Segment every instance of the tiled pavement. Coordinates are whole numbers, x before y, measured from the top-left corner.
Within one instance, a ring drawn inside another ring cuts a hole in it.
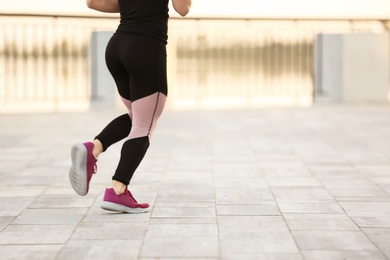
[[[318,106],[311,108],[272,108],[254,110],[165,112],[160,122],[147,155],[135,176],[131,188],[138,200],[151,203],[150,213],[136,215],[108,213],[99,208],[103,191],[109,182],[118,160],[120,144],[115,145],[99,158],[97,175],[93,178],[90,194],[82,198],[75,194],[68,181],[70,147],[73,143],[91,139],[118,111],[101,112],[97,111],[77,114],[19,115],[0,115],[0,259],[138,259],[142,260],[163,259],[284,259],[288,260],[345,259],[390,259],[390,105],[365,106]]]

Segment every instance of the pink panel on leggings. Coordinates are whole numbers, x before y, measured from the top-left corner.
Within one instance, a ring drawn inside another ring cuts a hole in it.
[[[131,101],[126,99],[122,97],[121,98],[122,102],[123,102],[128,110],[128,113],[131,119],[132,119],[132,103]]]
[[[131,131],[128,138],[132,139],[140,137],[149,136],[150,139],[156,126],[158,119],[161,115],[165,105],[167,97],[163,94],[159,92],[153,94],[143,98],[137,100],[131,103],[131,108],[129,113],[132,113],[132,126]]]

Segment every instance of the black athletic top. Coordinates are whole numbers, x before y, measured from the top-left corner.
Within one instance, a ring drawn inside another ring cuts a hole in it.
[[[129,34],[146,36],[154,38],[167,44],[168,18],[168,0],[118,0],[120,11],[121,20],[116,32],[122,34]]]

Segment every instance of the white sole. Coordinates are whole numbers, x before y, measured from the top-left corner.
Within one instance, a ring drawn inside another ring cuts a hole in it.
[[[128,213],[136,214],[143,213],[147,212],[149,208],[131,208],[118,204],[110,202],[104,201],[103,201],[101,205],[101,208],[105,210],[117,212]]]
[[[82,144],[75,144],[71,150],[71,158],[72,164],[69,173],[69,179],[72,186],[76,193],[81,196],[85,196],[88,192],[87,174],[86,170],[87,156],[87,148]]]

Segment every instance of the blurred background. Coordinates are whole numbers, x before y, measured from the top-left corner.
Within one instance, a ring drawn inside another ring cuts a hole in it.
[[[389,103],[389,38],[390,2],[382,0],[345,0],[341,1],[309,0],[277,0],[273,1],[253,0],[194,0],[189,17],[181,18],[170,8],[168,55],[169,98],[167,106],[169,110],[275,107],[307,107],[324,103]],[[69,112],[86,111],[94,107],[107,107],[120,106],[114,84],[106,70],[103,58],[105,44],[117,27],[119,20],[118,14],[106,14],[87,9],[83,0],[20,0],[16,1],[0,0],[0,113],[53,112]]]

